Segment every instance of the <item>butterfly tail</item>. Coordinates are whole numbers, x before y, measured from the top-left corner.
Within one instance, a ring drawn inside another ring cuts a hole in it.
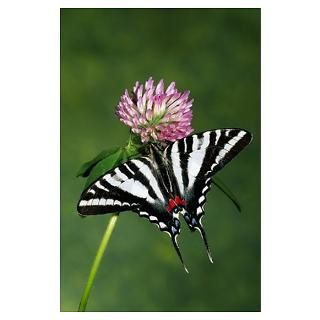
[[[209,260],[212,264],[213,263],[213,259],[212,256],[208,243],[207,239],[206,234],[203,227],[201,223],[201,215],[199,219],[199,217],[186,211],[184,211],[183,214],[184,218],[190,229],[192,231],[198,230],[204,242]]]
[[[177,254],[178,254],[180,260],[186,272],[189,273],[188,269],[186,265],[183,260],[178,244],[176,239],[177,237],[177,236],[176,234],[173,238],[172,236],[172,241]]]
[[[199,232],[203,240],[206,247],[207,254],[210,262],[213,263],[213,259],[212,256],[208,243],[206,235],[204,229],[200,223],[197,227],[195,227]]]

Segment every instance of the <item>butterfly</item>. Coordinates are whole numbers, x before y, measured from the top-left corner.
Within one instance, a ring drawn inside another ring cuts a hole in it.
[[[127,161],[106,173],[99,178],[83,192],[77,206],[78,211],[81,216],[85,216],[125,211],[130,210],[142,217],[148,218],[150,222],[156,224],[160,230],[168,234],[171,238],[175,249],[187,273],[188,271],[180,252],[177,240],[181,227],[180,214],[184,219],[190,230],[199,232],[204,242],[210,262],[213,262],[206,235],[201,221],[204,215],[204,208],[207,193],[210,189],[213,176],[229,162],[251,142],[252,136],[248,131],[241,129],[218,129],[191,135],[162,147],[157,144],[151,144],[147,154]]]

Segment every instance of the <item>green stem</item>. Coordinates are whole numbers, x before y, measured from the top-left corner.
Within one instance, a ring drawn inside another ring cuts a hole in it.
[[[213,179],[213,183],[231,200],[237,208],[240,213],[241,211],[241,207],[239,202],[236,197],[231,191],[222,181],[222,180],[217,177],[214,177]]]
[[[85,311],[86,309],[87,302],[90,294],[93,283],[100,265],[103,256],[108,244],[116,223],[119,215],[119,213],[114,213],[109,220],[105,231],[98,249],[91,268],[87,281],[86,285],[83,292],[81,300],[79,306],[78,311]]]

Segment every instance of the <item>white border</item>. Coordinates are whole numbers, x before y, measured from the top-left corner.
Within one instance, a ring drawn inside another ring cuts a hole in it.
[[[320,283],[319,278],[319,206],[317,202],[319,191],[319,165],[318,138],[319,116],[316,112],[319,107],[319,48],[318,44],[319,12],[316,1],[239,1],[134,1],[38,1],[7,1],[2,5],[0,21],[1,43],[1,123],[0,127],[2,180],[1,187],[1,285],[0,289],[1,309],[1,318],[6,319],[30,318],[35,319],[136,319],[159,318],[194,319],[315,319],[320,318],[318,304]],[[59,209],[59,7],[261,7],[262,4],[262,243],[262,313],[60,313],[59,308]]]

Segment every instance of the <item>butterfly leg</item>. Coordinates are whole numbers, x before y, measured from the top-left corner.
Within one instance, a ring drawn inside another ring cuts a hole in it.
[[[211,263],[213,263],[213,259],[212,256],[208,243],[205,231],[201,223],[201,216],[199,219],[199,216],[190,213],[184,210],[183,214],[184,218],[190,229],[192,231],[198,230],[203,240],[206,247],[207,254],[209,259]]]

